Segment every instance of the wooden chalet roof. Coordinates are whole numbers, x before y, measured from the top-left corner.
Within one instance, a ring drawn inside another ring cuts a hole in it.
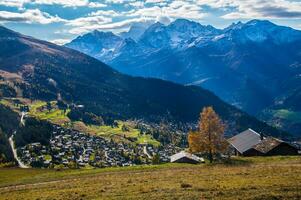
[[[272,137],[268,137],[266,138],[252,148],[260,152],[265,154],[266,153],[267,153],[282,143],[283,143],[283,141],[279,139]]]

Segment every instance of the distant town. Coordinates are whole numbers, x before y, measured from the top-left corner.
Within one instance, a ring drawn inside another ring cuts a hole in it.
[[[157,148],[151,145],[144,145],[140,144],[136,145],[123,143],[116,143],[109,139],[97,136],[89,135],[70,129],[65,129],[59,126],[54,125],[54,129],[50,141],[50,146],[41,145],[40,143],[32,143],[18,149],[18,156],[25,165],[34,167],[53,168],[60,167],[77,168],[90,166],[95,167],[126,166],[130,166],[142,164],[149,164],[163,162],[170,162],[170,156],[184,149],[180,148],[170,144]]]

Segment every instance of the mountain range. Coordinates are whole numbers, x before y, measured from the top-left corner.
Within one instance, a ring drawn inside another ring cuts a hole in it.
[[[31,99],[52,100],[57,100],[84,105],[84,111],[105,117],[109,116],[115,119],[141,119],[155,123],[163,119],[171,122],[184,123],[194,123],[198,120],[201,109],[206,106],[212,106],[221,117],[227,122],[230,129],[234,133],[238,132],[250,127],[268,134],[280,136],[283,132],[271,127],[255,118],[224,102],[212,93],[197,86],[186,86],[158,79],[134,77],[120,73],[98,60],[77,51],[24,35],[0,26],[0,39],[1,43],[0,50],[0,80],[5,80],[0,84],[5,84],[16,92],[9,92],[10,97],[18,96]],[[94,35],[106,35],[113,38],[119,38],[110,33],[103,33],[93,32]],[[1,95],[5,97],[5,93],[0,91]],[[109,45],[109,42],[103,45]]]
[[[80,36],[65,46],[81,51],[106,63],[119,71],[133,76],[152,77],[163,79],[186,85],[194,85],[201,86],[213,92],[223,100],[237,107],[274,125],[299,135],[301,125],[301,31],[278,25],[266,20],[254,20],[244,23],[240,22],[235,23],[224,29],[218,29],[209,25],[205,26],[195,22],[183,19],[179,19],[166,26],[158,22],[146,28],[144,32],[135,38],[117,36],[112,33],[104,33],[97,31]],[[107,46],[107,40],[112,41]]]

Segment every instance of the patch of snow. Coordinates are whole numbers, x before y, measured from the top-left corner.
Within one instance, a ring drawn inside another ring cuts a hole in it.
[[[188,86],[193,85],[198,85],[202,84],[207,81],[215,78],[213,77],[207,77],[209,78],[204,78],[190,83],[186,84],[184,84]]]
[[[221,35],[216,36],[211,40],[213,41],[217,41],[225,37],[225,34],[221,34]]]

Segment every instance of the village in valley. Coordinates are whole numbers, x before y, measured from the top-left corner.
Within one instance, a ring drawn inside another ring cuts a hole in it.
[[[78,130],[58,125],[52,124],[52,132],[48,144],[44,145],[39,142],[30,143],[17,149],[17,160],[20,166],[43,168],[91,168],[118,167],[155,164],[172,162],[189,163],[200,163],[204,162],[203,155],[198,154],[194,155],[187,151],[188,144],[179,146],[172,143],[162,144],[143,142],[137,143],[137,138],[131,142],[124,140],[115,141],[112,137],[105,137],[95,134],[88,134]],[[244,156],[298,155],[300,152],[300,143],[289,143],[273,137],[258,133],[251,128],[232,137],[227,140],[228,146],[228,150],[221,156],[228,157],[237,155]],[[121,128],[122,134],[118,135],[119,139],[125,139],[130,129],[123,124]],[[26,121],[24,117],[30,113],[30,108],[27,106],[19,106],[22,113],[22,120]],[[139,123],[137,126],[141,132],[148,130],[150,126],[144,123]],[[56,107],[53,107],[47,111],[47,104],[43,104],[41,111],[49,112]],[[156,128],[161,128],[158,124]],[[118,126],[117,122],[114,126]]]
[[[146,144],[141,144],[137,145],[122,143],[117,143],[112,140],[96,136],[93,136],[70,129],[64,129],[58,126],[54,126],[54,130],[50,140],[50,146],[45,146],[38,143],[32,143],[18,149],[18,156],[21,158],[22,162],[29,166],[36,167],[50,168],[57,167],[79,168],[82,167],[101,167],[124,166],[130,166],[142,164],[150,164],[154,163],[157,164],[161,162],[169,162],[169,157],[174,154],[182,150],[182,149],[173,145],[166,145],[162,147],[156,147]]]

